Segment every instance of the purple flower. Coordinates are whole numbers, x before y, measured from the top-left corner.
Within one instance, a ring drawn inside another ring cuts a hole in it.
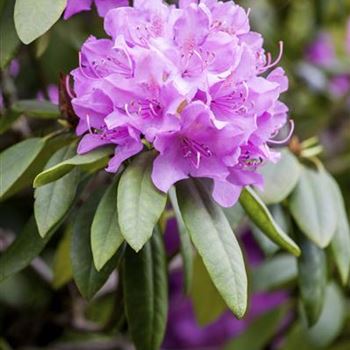
[[[66,9],[64,15],[64,19],[66,20],[72,16],[78,13],[83,11],[87,11],[91,10],[93,2],[95,3],[98,13],[103,18],[110,9],[122,6],[128,6],[128,0],[68,0]]]
[[[349,74],[342,74],[334,77],[330,80],[329,85],[329,89],[332,95],[337,98],[340,98],[344,96],[348,93],[350,92],[350,78]]]
[[[59,103],[59,93],[58,86],[53,84],[50,84],[48,87],[48,92],[49,100],[54,104],[58,105]]]
[[[335,50],[332,38],[330,34],[323,32],[318,34],[316,38],[306,50],[306,59],[312,63],[318,65],[328,67],[334,62],[336,57]]]
[[[15,78],[16,77],[17,77],[20,71],[20,65],[18,60],[17,59],[13,59],[10,64],[9,68],[9,72],[11,76]]]
[[[49,84],[47,88],[47,94],[49,99],[51,103],[58,105],[59,103],[59,90],[57,85],[53,84]],[[40,100],[44,100],[45,98],[45,97],[42,91],[39,91],[37,94],[37,99]]]
[[[154,184],[165,193],[178,180],[190,177],[205,177],[213,180],[213,195],[216,201],[223,206],[232,206],[237,200],[243,187],[247,185],[262,185],[262,179],[258,172],[259,165],[267,161],[276,161],[279,155],[269,147],[270,141],[286,123],[288,109],[279,99],[281,93],[288,89],[288,81],[282,68],[274,68],[281,58],[282,44],[279,57],[273,62],[270,54],[264,52],[262,36],[250,30],[248,14],[234,2],[181,0],[178,7],[166,4],[159,0],[134,0],[134,7],[120,7],[111,9],[105,16],[104,28],[110,38],[104,39],[89,38],[81,49],[79,67],[73,71],[75,97],[72,101],[74,109],[80,120],[76,133],[83,136],[78,151],[84,153],[106,144],[114,144],[117,149],[106,171],[115,172],[124,160],[142,151],[143,141],[147,141],[159,153],[154,162],[152,177]]]

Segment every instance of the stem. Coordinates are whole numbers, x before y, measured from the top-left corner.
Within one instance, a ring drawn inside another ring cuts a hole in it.
[[[300,143],[301,148],[304,149],[314,146],[318,145],[319,139],[317,136],[313,136],[315,137],[312,137]]]
[[[314,157],[322,153],[323,151],[323,147],[320,145],[301,151],[301,157],[308,158]]]
[[[310,158],[305,158],[314,164],[319,171],[320,171],[324,170],[324,166],[320,160],[316,157],[308,157]]]

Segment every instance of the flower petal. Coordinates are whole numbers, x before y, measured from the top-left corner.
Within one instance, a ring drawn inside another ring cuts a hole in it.
[[[235,185],[227,181],[224,181],[214,180],[214,185],[212,194],[215,201],[223,207],[232,207],[238,201],[240,194],[242,190],[242,186]]]
[[[92,134],[87,134],[85,135],[84,135],[80,142],[78,146],[77,153],[80,154],[84,154],[89,152],[94,149],[105,145],[110,143],[110,141],[101,138],[100,135]]]
[[[128,0],[95,0],[95,3],[97,8],[98,14],[102,17],[104,17],[107,13],[110,10],[114,8],[120,7],[124,7],[129,6],[129,4]]]
[[[152,177],[153,182],[158,189],[164,192],[168,192],[171,186],[177,182],[188,177],[186,170],[187,167],[181,159],[176,156],[175,152],[170,152],[163,155],[159,155],[155,160],[153,164]]]
[[[116,147],[115,154],[111,159],[109,162],[108,166],[105,171],[116,173],[118,170],[123,161],[135,155],[140,152],[143,148],[143,144],[139,141],[140,142],[133,140],[131,141],[126,143],[118,146]]]
[[[93,0],[68,0],[66,9],[64,15],[64,19],[66,20],[70,18],[72,16],[82,11],[86,11],[91,10],[91,8]]]

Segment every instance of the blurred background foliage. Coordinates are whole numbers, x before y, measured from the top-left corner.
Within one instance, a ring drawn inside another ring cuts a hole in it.
[[[346,47],[347,26],[350,16],[350,0],[242,0],[237,3],[251,9],[252,28],[264,34],[266,50],[277,56],[279,40],[284,41],[284,56],[281,64],[286,70],[290,80],[290,89],[284,98],[296,123],[296,134],[302,141],[315,135],[319,137],[324,150],[321,157],[327,167],[340,183],[348,210],[350,206],[350,87],[339,96],[331,92],[330,83],[336,76],[350,77],[350,52]],[[235,321],[231,315],[223,312],[222,301],[206,295],[202,301],[195,297],[194,309],[207,304],[210,314],[197,314],[199,323],[213,323],[201,329],[194,317],[190,301],[184,296],[176,275],[171,278],[171,298],[170,311],[165,349],[192,349],[261,350],[265,349],[310,350],[321,348],[332,350],[350,350],[350,288],[345,293],[332,283],[327,289],[326,306],[321,316],[321,321],[310,331],[295,321],[295,311],[298,307],[294,301],[296,270],[294,258],[282,254],[261,263],[262,257],[251,274],[258,276],[253,287],[261,294],[258,301],[251,300],[252,310],[245,321]],[[101,292],[89,303],[83,300],[71,282],[71,269],[69,259],[70,229],[60,235],[56,235],[47,247],[41,257],[34,260],[30,266],[20,273],[0,284],[0,349],[130,349],[128,341],[119,335],[125,325],[125,320],[119,318],[121,291],[114,289],[115,281],[110,279]],[[11,77],[8,71],[2,71],[4,99],[35,99],[39,95],[48,98],[50,84],[57,85],[60,72],[67,73],[77,65],[77,51],[88,35],[103,36],[103,22],[94,12],[80,14],[67,21],[60,20],[49,32],[29,46],[18,45],[16,58],[20,68],[15,77]],[[9,245],[9,237],[13,239],[31,215],[33,202],[32,191],[26,190],[4,203],[0,203],[0,251]],[[30,134],[41,136],[54,129],[52,121],[33,120],[30,128],[20,117],[14,127],[3,133],[8,127],[0,120],[0,151]],[[321,33],[329,33],[335,46],[336,58],[333,64],[327,67],[310,62],[306,56],[307,49]],[[194,289],[209,288],[200,262],[194,266],[197,276]],[[253,305],[262,309],[254,314]],[[271,289],[276,303],[271,302]],[[1,33],[2,38],[11,34]]]

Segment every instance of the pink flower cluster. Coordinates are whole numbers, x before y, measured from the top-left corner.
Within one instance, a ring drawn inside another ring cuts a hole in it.
[[[145,144],[152,146],[158,153],[153,165],[152,179],[157,188],[165,192],[177,181],[190,177],[212,178],[213,182],[213,198],[223,206],[232,206],[237,200],[243,187],[247,185],[262,185],[262,178],[257,172],[258,167],[266,161],[278,160],[278,153],[270,149],[269,145],[282,127],[286,124],[288,108],[279,100],[280,94],[288,89],[288,81],[282,68],[274,68],[278,62],[272,62],[271,55],[264,52],[262,35],[250,30],[248,12],[233,2],[223,2],[215,0],[181,0],[178,7],[166,4],[159,0],[134,0],[134,7],[119,7],[111,10],[105,15],[104,25],[109,39],[88,38],[80,51],[80,66],[73,71],[75,96],[72,101],[74,109],[80,120],[76,133],[83,136],[78,148],[80,155],[107,144],[116,144],[114,157],[110,160],[107,171],[116,172],[123,161],[142,151]]]

